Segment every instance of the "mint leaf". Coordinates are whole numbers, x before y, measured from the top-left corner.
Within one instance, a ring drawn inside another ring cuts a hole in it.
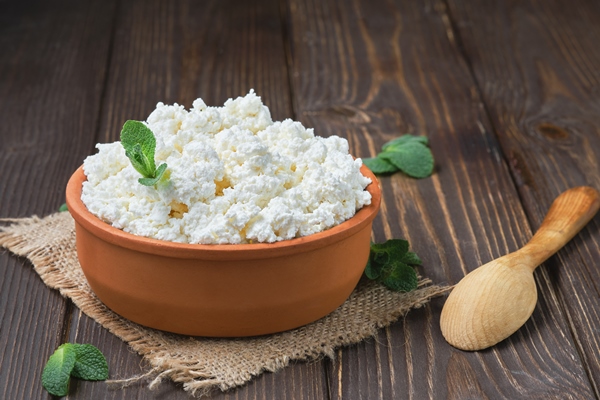
[[[428,146],[428,138],[425,136],[419,136],[407,134],[386,143],[382,147],[382,152],[389,151],[393,151],[397,148],[409,142],[416,142],[421,143]]]
[[[383,243],[377,244],[371,243],[369,259],[365,268],[365,275],[370,279],[380,282],[392,290],[396,291],[407,292],[416,289],[418,280],[416,272],[410,265],[420,265],[422,262],[415,253],[408,251],[409,247],[408,241],[401,239],[392,239]]]
[[[106,359],[99,349],[90,344],[73,344],[76,355],[76,361],[73,369],[71,373],[72,376],[80,379],[89,380],[95,380],[95,381],[108,379],[108,365]]]
[[[380,154],[379,157],[388,161],[396,166],[409,176],[417,178],[424,178],[430,176],[433,171],[434,163],[433,156],[429,148],[423,144],[415,141],[411,141],[399,146],[393,148],[393,151],[386,151]]]
[[[381,174],[394,173],[399,169],[394,165],[387,161],[378,157],[374,158],[366,158],[362,159],[364,165],[365,165],[375,174]]]
[[[427,146],[429,142],[427,137],[407,134],[386,143],[382,147],[382,151],[376,157],[363,159],[363,163],[375,174],[383,174],[392,173],[400,170],[411,177],[418,178],[424,178],[429,176],[433,173],[434,161],[431,151]]]
[[[58,211],[61,212],[63,212],[68,211],[68,208],[66,203],[64,203],[59,207]]]
[[[391,265],[388,272],[382,281],[384,285],[392,290],[399,292],[409,292],[417,288],[418,280],[417,274],[413,268],[401,262],[396,262]]]
[[[66,396],[68,393],[70,379],[70,375],[74,367],[76,359],[76,354],[75,350],[69,343],[59,346],[57,349],[50,357],[42,373],[42,386],[51,394],[57,396]]]
[[[381,274],[381,264],[371,260],[371,256],[367,263],[367,265],[365,269],[365,274],[369,279],[374,280],[379,278]]]
[[[156,140],[152,131],[144,124],[138,121],[128,120],[125,123],[121,132],[121,143],[125,150],[126,156],[129,158],[132,165],[143,177],[137,180],[141,185],[153,186],[162,178],[167,167],[164,163],[157,168],[156,167],[154,156],[155,156]]]
[[[392,239],[380,244],[371,243],[371,251],[374,256],[375,260],[380,263],[387,263],[394,259],[401,259],[408,250],[409,246],[408,241],[400,239]]]
[[[71,376],[81,379],[88,380],[104,380],[108,378],[108,366],[105,358],[101,352],[95,346],[88,344],[79,344],[65,343],[58,347],[56,351],[51,355],[42,373],[42,386],[51,394],[57,396],[66,396],[68,393],[69,384]]]
[[[153,133],[146,125],[139,121],[129,120],[125,122],[125,123],[122,129],[120,139],[122,144],[126,151],[131,151],[136,144],[139,144],[143,153],[151,162],[152,171],[155,171],[154,156],[155,154],[156,140]]]
[[[155,173],[156,177],[160,179],[166,171],[167,165],[168,164],[164,163],[157,168]]]
[[[149,160],[147,156],[143,153],[141,145],[137,142],[130,150],[126,150],[126,156],[129,158],[132,165],[141,175],[147,178],[153,177],[154,173],[154,162]]]
[[[413,252],[408,252],[405,254],[400,259],[401,261],[407,264],[412,265],[421,265],[422,263],[421,259]]]
[[[393,257],[400,257],[407,252],[409,248],[409,244],[407,240],[401,239],[390,239],[385,242],[382,247],[386,249],[387,252]]]
[[[156,177],[151,177],[139,178],[138,181],[141,184],[147,186],[152,186],[156,184],[162,177],[166,169],[167,165],[166,163],[162,163],[157,169],[155,173]]]

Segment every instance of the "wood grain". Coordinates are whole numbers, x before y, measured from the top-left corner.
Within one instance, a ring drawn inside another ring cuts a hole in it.
[[[428,134],[436,161],[436,172],[431,178],[417,181],[398,175],[381,178],[384,197],[382,211],[374,226],[374,240],[379,241],[393,237],[407,238],[424,261],[423,273],[438,282],[456,282],[469,270],[520,247],[531,237],[531,232],[508,168],[493,132],[475,81],[455,39],[449,17],[442,2],[362,1],[289,1],[288,16],[290,23],[292,82],[296,112],[301,121],[321,135],[338,134],[348,138],[353,153],[362,157],[374,155],[383,143],[403,133]],[[486,352],[458,355],[441,337],[438,325],[440,302],[435,302],[424,310],[409,313],[405,323],[394,324],[377,341],[365,343],[343,351],[328,371],[332,398],[385,398],[389,395],[410,398],[439,398],[459,396],[466,391],[463,386],[449,385],[454,378],[477,379],[471,384],[483,398],[549,398],[559,394],[575,398],[592,397],[592,391],[550,281],[545,277],[539,286],[543,298],[534,312],[534,316],[517,335]]]
[[[220,106],[228,99],[244,95],[253,88],[271,110],[274,120],[291,117],[291,104],[278,3],[274,1],[244,3],[236,0],[195,2],[182,0],[174,1],[153,0],[148,2],[123,2],[118,12],[114,51],[111,55],[111,65],[100,127],[99,141],[110,142],[117,140],[123,123],[128,119],[145,120],[159,101],[168,104],[178,103],[190,109],[193,100],[200,97],[209,105]]]
[[[600,67],[600,51],[597,44],[600,39],[600,28],[597,23],[600,7],[599,2],[579,0],[570,2],[552,1],[463,2],[449,0],[450,12],[465,54],[479,86],[497,136],[506,157],[531,224],[535,228],[540,226],[545,210],[556,195],[572,186],[587,185],[600,189]],[[600,269],[596,268],[600,254],[600,217],[596,216],[574,240],[535,273],[550,284],[568,320],[578,351],[593,385],[596,397],[600,397],[600,292]]]
[[[426,264],[419,271],[439,283],[455,283],[471,269],[525,245],[554,198],[568,187],[586,185],[600,188],[600,91],[600,54],[598,49],[600,4],[591,0],[505,1],[298,0],[116,1],[25,1],[0,2],[0,217],[20,217],[52,213],[63,201],[67,177],[94,150],[93,143],[115,141],[125,119],[144,119],[159,101],[189,105],[198,96],[214,106],[254,88],[270,108],[274,119],[297,118],[323,136],[337,134],[348,138],[352,153],[360,157],[373,156],[384,142],[404,133],[428,134],[437,163],[433,177],[418,182],[400,174],[381,178],[385,202],[374,226],[373,240],[406,237]],[[509,339],[486,351],[468,354],[449,347],[442,338],[438,324],[443,299],[437,299],[362,344],[339,350],[336,360],[294,364],[277,374],[265,373],[245,387],[211,397],[220,399],[525,398],[600,398],[600,268],[600,220],[598,216],[569,244],[535,273],[540,299],[531,319]],[[43,284],[27,262],[4,253],[0,255],[0,399],[48,399],[40,384],[41,368],[61,341],[89,342],[99,347],[108,357],[112,378],[127,378],[145,371],[138,355]],[[177,384],[165,383],[151,393],[143,382],[122,390],[109,389],[104,383],[74,381],[69,399],[189,398]]]
[[[34,214],[42,216],[56,211],[64,201],[64,189],[68,178],[81,161],[81,154],[92,150],[94,137],[85,133],[93,130],[97,121],[110,38],[110,30],[114,9],[114,1],[83,1],[57,0],[52,3],[29,1],[0,3],[0,121],[0,171],[0,217],[22,217]],[[68,322],[69,303],[56,292],[47,288],[27,261],[2,252],[0,256],[0,399],[37,399],[49,397],[41,385],[41,372],[48,358],[64,339],[64,330]]]

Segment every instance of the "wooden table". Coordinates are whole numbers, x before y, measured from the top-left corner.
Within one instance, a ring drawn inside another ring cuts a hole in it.
[[[437,283],[451,284],[479,265],[522,246],[539,225],[554,196],[576,185],[600,186],[600,2],[592,0],[459,1],[455,0],[249,0],[171,1],[63,0],[41,1],[1,1],[0,7],[0,218],[51,214],[63,203],[66,180],[86,156],[95,152],[94,143],[115,141],[125,119],[145,119],[158,101],[189,106],[198,97],[217,106],[254,88],[270,108],[274,121],[293,117],[323,136],[336,134],[347,138],[356,157],[372,157],[383,143],[404,133],[428,135],[437,164],[433,177],[417,181],[400,174],[381,178],[384,202],[373,229],[373,239],[406,238],[425,262],[420,272]],[[531,318],[513,337],[486,351],[470,353],[453,349],[442,338],[438,324],[443,298],[437,299],[362,344],[338,350],[336,359],[294,364],[278,374],[265,373],[243,388],[213,397],[217,399],[435,399],[600,398],[600,215],[578,236],[535,272],[540,301]],[[28,262],[4,252],[0,254],[0,399],[48,399],[39,379],[48,356],[64,341],[93,343],[106,354],[112,378],[126,378],[144,371],[139,356],[57,293],[45,287]],[[120,390],[109,390],[106,384],[74,381],[69,399],[187,399],[181,387],[168,382],[152,393],[143,383]]]

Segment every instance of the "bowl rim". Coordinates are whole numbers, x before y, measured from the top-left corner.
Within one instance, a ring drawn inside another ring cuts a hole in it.
[[[193,244],[172,242],[135,235],[114,227],[103,221],[91,213],[81,200],[82,185],[86,178],[82,165],[71,175],[66,188],[66,200],[68,209],[76,223],[97,237],[114,245],[136,251],[159,256],[165,256],[173,258],[188,258],[212,260],[239,260],[260,259],[278,257],[315,250],[333,244],[353,235],[361,230],[375,218],[380,207],[381,199],[381,189],[379,181],[373,173],[363,164],[360,170],[363,175],[372,181],[366,188],[372,196],[371,203],[358,210],[353,217],[340,224],[321,232],[297,238],[270,243],[234,244]]]

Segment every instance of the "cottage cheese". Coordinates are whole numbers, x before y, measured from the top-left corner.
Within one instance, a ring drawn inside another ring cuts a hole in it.
[[[167,163],[168,179],[152,187],[143,186],[137,182],[140,175],[132,166],[120,142],[97,145],[98,153],[85,159],[83,168],[88,180],[83,185],[82,200],[91,213],[115,227],[136,235],[177,242],[209,244],[274,242],[308,235],[328,229],[352,217],[358,209],[371,203],[371,195],[363,189],[371,182],[359,172],[362,161],[349,155],[347,141],[337,136],[319,137],[300,123],[290,120],[273,122],[268,109],[252,90],[246,96],[228,100],[223,107],[209,107],[199,98],[188,112],[182,106],[159,103],[145,123],[156,135],[156,165]]]

